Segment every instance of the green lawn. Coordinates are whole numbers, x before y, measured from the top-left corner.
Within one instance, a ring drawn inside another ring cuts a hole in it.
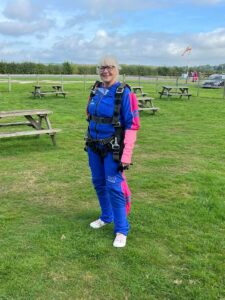
[[[41,299],[46,300],[67,299],[117,299],[202,300],[225,299],[225,131],[225,100],[216,96],[218,91],[210,90],[204,91],[206,98],[177,99],[159,99],[154,85],[144,84],[144,90],[156,98],[154,104],[161,110],[154,116],[146,112],[141,112],[141,126],[131,168],[127,173],[128,180],[132,193],[132,211],[129,217],[131,228],[126,249],[117,249],[112,247],[113,237],[113,225],[95,231],[90,229],[89,223],[98,217],[99,210],[97,200],[91,183],[86,154],[83,150],[83,138],[87,124],[85,120],[85,107],[88,95],[82,83],[65,83],[65,90],[71,93],[65,98],[50,96],[40,99],[32,99],[31,94],[33,83],[20,84],[15,83],[11,93],[0,91],[0,110],[7,110],[45,108],[55,112],[50,117],[53,127],[63,129],[56,137],[57,147],[52,146],[51,139],[46,135],[39,138],[29,137],[0,140],[0,200],[0,299]]]

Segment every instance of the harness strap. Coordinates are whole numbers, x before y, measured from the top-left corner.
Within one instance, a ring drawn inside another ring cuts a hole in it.
[[[89,105],[92,98],[92,96],[93,98],[95,94],[97,89],[100,85],[101,83],[100,81],[96,81],[93,86],[90,93],[87,105],[87,109]],[[89,121],[90,117],[89,113],[87,111],[87,121]]]
[[[95,94],[96,93],[96,89],[100,86],[101,82],[97,80],[94,84],[91,90],[90,97],[88,98],[92,98]]]
[[[124,139],[124,131],[121,125],[119,120],[121,107],[122,98],[126,84],[122,83],[117,89],[116,91],[115,98],[114,112],[113,117],[113,121],[112,123],[114,127],[115,131],[115,139],[114,144],[115,146],[113,150],[113,159],[118,162],[120,162],[121,157],[124,145],[123,143]],[[116,146],[118,145],[119,147]]]
[[[109,143],[114,140],[114,137],[110,137],[105,139],[92,139],[89,134],[88,135],[85,139],[87,143],[96,143],[101,145],[105,145]]]
[[[113,117],[113,121],[112,123],[114,126],[115,127],[121,126],[119,122],[120,111],[121,107],[122,98],[125,86],[127,85],[123,83],[117,88],[115,96],[115,101]]]
[[[91,120],[99,124],[112,124],[113,118],[114,117],[100,117],[92,115],[89,117],[89,120]]]
[[[119,121],[121,106],[122,99],[125,87],[131,88],[126,84],[122,83],[116,89],[114,105],[114,110],[113,117],[100,117],[92,115],[88,117],[88,121],[92,120],[99,124],[113,124],[115,131],[115,135],[107,139],[95,140],[91,138],[89,132],[86,138],[86,145],[91,147],[92,150],[97,153],[102,157],[105,157],[108,152],[112,151],[113,155],[113,159],[118,162],[120,162],[121,155],[122,155],[124,135],[124,131]],[[91,99],[95,94],[97,87],[102,83],[97,80],[91,91],[88,104],[90,103]],[[102,145],[105,146],[101,148],[97,145]]]
[[[84,149],[86,151],[87,151],[87,147],[89,147],[91,148],[93,152],[97,153],[101,158],[104,158],[110,150],[111,152],[112,150],[112,141],[115,139],[112,137],[104,139],[98,139],[100,140],[93,139],[89,136],[85,139],[86,141],[86,145]],[[103,147],[98,147],[101,146]]]

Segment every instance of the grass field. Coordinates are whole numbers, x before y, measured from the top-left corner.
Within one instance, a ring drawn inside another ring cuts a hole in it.
[[[0,110],[7,110],[44,108],[52,110],[51,121],[54,128],[61,128],[62,132],[56,136],[57,146],[53,147],[49,136],[42,136],[38,139],[29,137],[0,140],[0,286],[0,299],[41,299],[45,300],[56,299],[108,299],[145,299],[174,300],[191,299],[204,300],[225,299],[225,157],[225,100],[215,96],[218,91],[210,90],[204,91],[207,97],[203,98],[193,97],[189,100],[176,98],[166,99],[159,99],[154,86],[142,84],[145,92],[149,92],[155,99],[154,104],[161,110],[154,116],[146,112],[141,112],[141,128],[134,154],[132,168],[126,173],[132,193],[132,211],[129,219],[131,228],[126,249],[117,249],[112,247],[113,235],[113,225],[94,231],[89,227],[89,223],[98,217],[99,210],[88,167],[86,154],[83,150],[83,137],[87,126],[84,113],[89,91],[84,91],[82,83],[65,83],[65,90],[71,93],[66,98],[51,96],[47,96],[42,99],[31,98],[32,83],[21,84],[14,83],[12,93],[0,92]]]

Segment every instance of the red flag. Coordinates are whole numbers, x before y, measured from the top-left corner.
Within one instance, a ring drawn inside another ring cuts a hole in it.
[[[187,52],[189,55],[192,50],[193,49],[189,46],[188,45],[181,55],[182,56],[184,56]]]

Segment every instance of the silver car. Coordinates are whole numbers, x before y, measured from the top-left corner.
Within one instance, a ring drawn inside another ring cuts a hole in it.
[[[220,88],[224,86],[225,75],[223,74],[214,74],[210,75],[208,79],[203,83],[201,87],[204,88]]]

